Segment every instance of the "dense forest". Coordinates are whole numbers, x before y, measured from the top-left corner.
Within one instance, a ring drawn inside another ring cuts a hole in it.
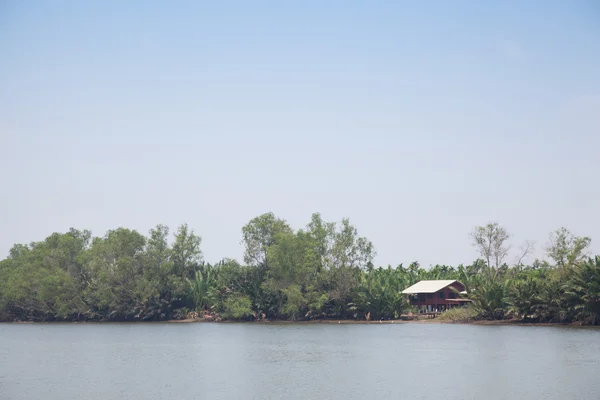
[[[314,214],[305,228],[295,231],[282,219],[269,212],[253,219],[242,229],[242,241],[245,249],[244,264],[232,259],[225,259],[213,265],[203,261],[200,239],[187,225],[180,226],[171,238],[167,226],[159,225],[145,236],[134,230],[120,228],[110,231],[103,237],[93,237],[90,231],[73,229],[65,233],[54,233],[41,242],[14,245],[6,259],[0,261],[0,321],[141,321],[182,319],[197,315],[210,320],[263,320],[366,319],[394,319],[412,310],[400,291],[422,279],[457,279],[467,285],[470,319],[516,319],[525,321],[600,324],[600,257],[590,258],[588,252],[591,240],[586,237],[576,237],[563,227],[553,232],[546,248],[547,260],[537,260],[526,266],[523,261],[533,248],[533,243],[526,241],[517,260],[511,265],[506,264],[510,235],[495,222],[475,228],[470,237],[482,257],[469,265],[450,266],[436,265],[424,270],[416,261],[407,266],[377,268],[373,265],[374,247],[346,218],[339,223],[324,222],[319,214]]]

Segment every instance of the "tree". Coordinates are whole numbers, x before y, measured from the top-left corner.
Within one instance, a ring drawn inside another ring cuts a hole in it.
[[[570,303],[574,305],[575,317],[580,321],[587,322],[591,324],[600,324],[600,256],[597,256],[593,259],[589,259],[579,265],[574,271],[573,275],[567,284],[567,289],[565,294]]]
[[[588,237],[575,237],[570,231],[563,227],[562,227],[550,234],[550,241],[547,247],[547,255],[554,261],[556,266],[563,268],[571,267],[586,260],[588,253],[587,251],[591,243],[591,239]]]
[[[150,230],[145,253],[145,259],[142,265],[142,275],[138,280],[135,293],[137,304],[135,318],[144,320],[153,319],[165,319],[173,315],[175,309],[181,306],[188,293],[189,288],[185,277],[180,271],[179,275],[175,269],[173,249],[168,244],[169,228],[163,225],[158,225]]]
[[[94,238],[91,247],[85,255],[86,272],[90,277],[89,283],[84,294],[97,314],[102,318],[115,319],[132,319],[137,314],[136,307],[138,303],[137,290],[140,284],[146,282],[142,280],[145,252],[146,238],[136,231],[123,228],[109,231],[103,238]]]
[[[355,292],[350,308],[351,311],[356,311],[366,318],[367,315],[374,319],[393,319],[399,317],[406,306],[406,300],[401,291],[407,286],[406,275],[404,269],[393,269],[389,267],[386,269],[380,267],[361,274],[360,282]]]
[[[441,264],[424,269],[416,261],[405,267],[374,268],[372,261],[375,252],[372,244],[346,218],[337,224],[323,221],[318,213],[313,214],[305,229],[294,231],[285,222],[269,213],[256,218],[243,228],[248,266],[226,258],[213,266],[202,261],[201,239],[184,224],[177,229],[173,243],[169,243],[169,228],[159,224],[145,236],[133,230],[122,228],[109,231],[102,237],[92,238],[90,231],[70,229],[67,233],[54,233],[41,241],[14,245],[5,259],[0,261],[0,321],[117,320],[162,320],[185,317],[191,309],[213,313],[216,319],[288,319],[349,318],[360,319],[397,318],[408,305],[401,291],[417,281],[429,279],[458,279],[465,285],[475,318],[498,319],[509,317],[542,322],[567,322],[600,325],[600,258],[586,258],[590,238],[576,237],[564,228],[552,233],[548,253],[554,265],[536,260],[530,265],[523,264],[534,243],[526,242],[513,267],[501,262],[507,250],[507,233],[495,223],[477,228],[473,235],[475,244],[490,265],[480,258],[470,265],[460,265],[456,268]]]
[[[349,218],[343,218],[339,230],[335,224],[332,234],[332,246],[328,254],[327,263],[330,268],[354,268],[365,269],[371,264],[373,259],[376,254],[373,244],[365,238],[359,236],[357,228],[350,224]]]
[[[472,301],[472,305],[479,315],[487,319],[500,319],[504,318],[506,306],[504,300],[507,283],[496,274],[490,275],[478,275],[471,277],[471,286],[469,289],[469,297]]]
[[[249,223],[242,228],[243,239],[243,243],[245,247],[244,261],[250,265],[267,267],[268,263],[268,257],[267,252],[269,247],[276,243],[275,242],[277,235],[285,233],[293,233],[288,224],[282,219],[276,218],[272,212],[269,212],[252,219]]]
[[[217,292],[216,291],[216,276],[218,270],[209,265],[208,265],[196,272],[193,280],[188,280],[188,284],[190,287],[188,296],[194,310],[199,311],[208,311],[212,309],[215,304]]]
[[[309,298],[315,297],[311,294],[318,283],[320,256],[316,252],[317,248],[311,235],[299,230],[296,234],[288,233],[282,233],[278,235],[276,243],[268,248],[268,254],[270,262],[269,277],[265,282],[268,288],[273,291],[278,300],[278,310],[295,319],[308,312]]]
[[[520,318],[527,320],[536,314],[537,308],[539,304],[539,280],[529,276],[524,279],[514,279],[508,286],[506,296],[507,310]]]
[[[187,224],[183,224],[178,228],[172,248],[172,259],[175,269],[174,273],[179,276],[183,276],[189,279],[192,279],[202,260],[202,252],[200,248],[201,241],[201,237],[194,234],[194,231],[189,229]]]
[[[244,295],[238,294],[233,294],[227,298],[224,303],[224,317],[231,319],[238,320],[245,319],[252,316],[253,314],[251,307],[252,303],[249,297]]]
[[[356,228],[350,224],[350,220],[346,218],[340,223],[339,230],[335,225],[331,235],[331,248],[326,258],[326,264],[329,276],[329,284],[328,297],[333,303],[335,309],[335,313],[340,317],[345,318],[348,304],[351,300],[351,295],[359,283],[360,275],[361,270],[367,269],[371,266],[375,251],[372,243],[365,238],[359,236]]]
[[[330,223],[323,221],[319,213],[315,213],[311,216],[311,220],[307,226],[306,229],[307,234],[311,237],[314,247],[314,252],[318,257],[318,264],[317,268],[320,270],[326,267],[327,257],[331,250],[333,235],[335,231],[335,223]]]
[[[11,319],[22,320],[34,320],[43,321],[61,319],[78,314],[86,307],[80,300],[78,284],[69,273],[59,265],[51,255],[59,249],[55,236],[51,240],[31,244],[25,251],[25,247],[19,246],[18,251],[11,251],[11,256],[0,263],[0,315],[4,315]]]
[[[171,271],[172,267],[172,263],[171,258],[173,254],[168,242],[169,228],[163,225],[158,225],[149,231],[150,235],[147,242],[147,247],[146,251],[147,255],[147,263],[151,270],[157,274],[161,271]]]
[[[501,265],[508,252],[509,248],[506,242],[510,236],[503,227],[499,226],[498,222],[493,222],[483,226],[477,226],[471,234],[473,241],[473,245],[478,249],[479,253],[486,261],[488,267],[491,267],[491,262],[494,261],[496,269]]]

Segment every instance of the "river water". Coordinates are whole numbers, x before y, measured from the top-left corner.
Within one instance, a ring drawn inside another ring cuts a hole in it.
[[[442,399],[446,400],[485,399],[600,400],[600,329],[521,326],[489,326],[430,324],[357,325],[347,324],[138,324],[0,324],[0,400],[87,400],[220,399]]]

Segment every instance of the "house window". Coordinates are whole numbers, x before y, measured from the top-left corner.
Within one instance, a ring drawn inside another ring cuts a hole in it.
[[[427,298],[430,299],[434,298],[433,297],[433,294],[429,293],[428,295],[427,293]]]
[[[439,292],[439,297],[440,299],[444,299],[444,292],[442,291]]]

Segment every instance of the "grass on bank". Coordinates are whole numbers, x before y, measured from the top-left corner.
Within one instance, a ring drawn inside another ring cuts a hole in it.
[[[469,322],[475,320],[478,314],[474,308],[470,306],[464,307],[459,307],[448,310],[439,315],[438,319],[443,322],[451,322],[460,323]]]

